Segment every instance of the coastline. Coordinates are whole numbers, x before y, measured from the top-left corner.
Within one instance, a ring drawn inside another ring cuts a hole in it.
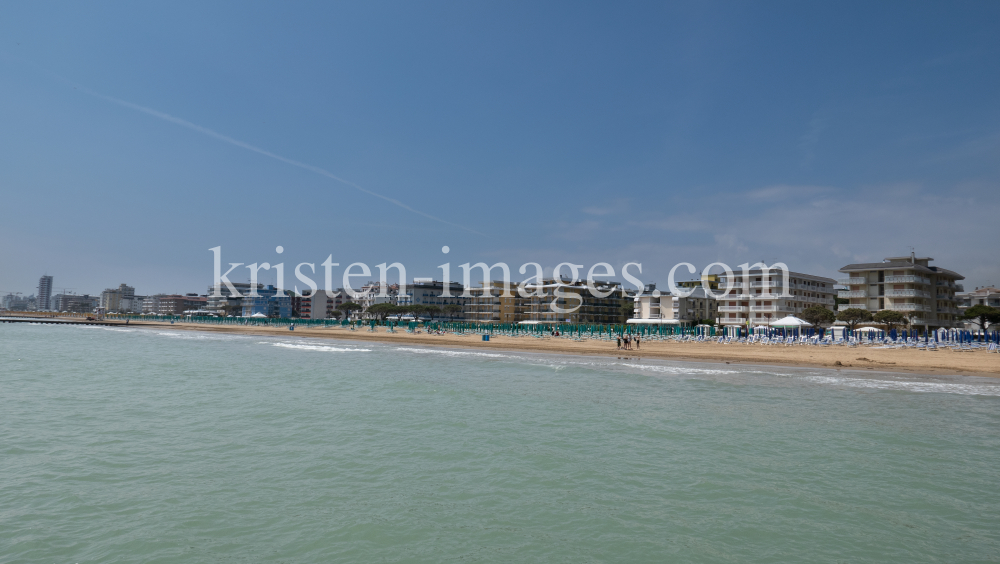
[[[183,330],[233,334],[334,339],[478,350],[496,350],[520,352],[667,360],[770,366],[783,366],[854,370],[873,370],[939,376],[973,376],[1000,377],[1000,355],[984,352],[923,351],[910,349],[881,349],[870,347],[816,346],[774,346],[662,341],[642,342],[639,350],[619,351],[612,342],[597,340],[576,341],[562,338],[548,338],[493,336],[490,341],[482,341],[478,335],[432,335],[424,333],[387,333],[382,326],[374,333],[362,328],[355,331],[340,327],[287,329],[274,327],[145,322],[132,322],[128,327]]]

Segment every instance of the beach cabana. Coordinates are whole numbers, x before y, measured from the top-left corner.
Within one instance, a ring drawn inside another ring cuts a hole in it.
[[[811,327],[811,324],[794,316],[788,316],[778,320],[769,324],[770,327],[781,328],[794,328]]]
[[[784,335],[786,331],[794,331],[794,333],[788,333],[788,336],[798,336],[800,330],[803,330],[808,327],[812,327],[812,324],[794,316],[787,316],[769,324],[770,329],[771,328],[783,329],[782,334]]]

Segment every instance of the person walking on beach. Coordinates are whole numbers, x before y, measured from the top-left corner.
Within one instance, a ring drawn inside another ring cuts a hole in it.
[[[635,338],[635,347],[637,351],[640,347],[640,339],[639,335],[636,335]]]
[[[617,337],[617,349],[620,350],[622,349],[622,337],[623,336],[619,335]]]

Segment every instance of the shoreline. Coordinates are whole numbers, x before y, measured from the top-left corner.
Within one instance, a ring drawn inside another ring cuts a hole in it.
[[[182,330],[232,334],[335,339],[450,348],[610,357],[619,357],[727,364],[836,369],[857,371],[872,370],[934,376],[978,376],[1000,378],[1000,355],[985,352],[926,351],[910,349],[879,349],[870,347],[753,345],[663,341],[643,341],[639,350],[617,350],[613,342],[598,340],[575,341],[563,338],[551,338],[492,336],[490,341],[481,341],[479,335],[433,335],[425,333],[387,333],[384,329],[373,333],[364,328],[354,331],[341,327],[289,329],[273,327],[150,322],[131,322],[128,327]]]

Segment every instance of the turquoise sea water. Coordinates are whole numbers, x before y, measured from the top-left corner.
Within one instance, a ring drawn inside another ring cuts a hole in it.
[[[441,350],[339,341],[211,335],[192,332],[0,324],[0,562],[885,562],[980,562],[1000,560],[1000,381],[984,378],[931,378],[885,374]]]

